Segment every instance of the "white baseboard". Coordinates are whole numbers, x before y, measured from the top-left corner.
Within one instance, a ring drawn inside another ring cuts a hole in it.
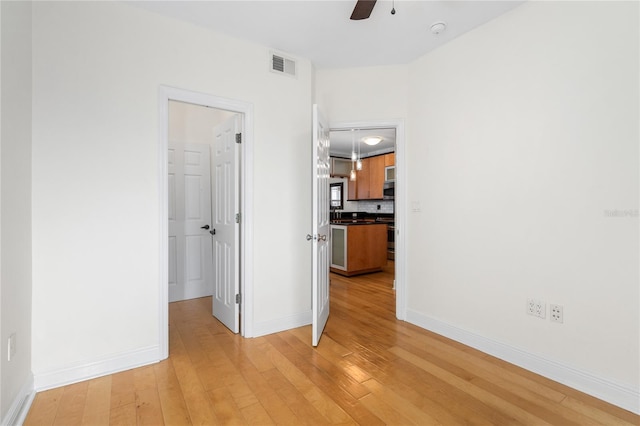
[[[257,337],[291,329],[311,324],[312,320],[312,311],[310,310],[301,313],[278,319],[259,323],[254,323],[253,330],[253,337]]]
[[[30,374],[27,380],[21,388],[12,403],[6,415],[2,420],[1,425],[6,426],[23,425],[31,405],[35,396],[34,385],[34,377]]]
[[[547,359],[506,344],[496,341],[427,316],[419,312],[407,309],[406,315],[407,321],[418,326],[474,348],[548,378],[640,415],[640,390],[624,384],[586,372],[553,360]]]
[[[48,372],[34,374],[34,387],[36,391],[41,391],[58,387],[134,368],[154,363],[161,360],[159,346],[153,346],[123,353],[97,360],[83,363],[78,363]]]

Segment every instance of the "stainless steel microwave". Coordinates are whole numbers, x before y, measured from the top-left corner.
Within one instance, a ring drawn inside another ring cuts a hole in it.
[[[383,190],[383,199],[388,200],[393,200],[395,195],[395,182],[393,181],[387,181],[384,183]]]

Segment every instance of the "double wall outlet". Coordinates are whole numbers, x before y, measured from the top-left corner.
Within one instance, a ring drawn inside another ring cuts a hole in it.
[[[546,305],[544,301],[536,299],[527,299],[527,303],[526,310],[527,314],[538,317],[544,319],[546,316]]]
[[[543,300],[528,298],[526,306],[526,313],[530,315],[545,319],[546,315],[546,304]],[[563,323],[563,306],[555,304],[550,304],[550,319],[552,322]]]

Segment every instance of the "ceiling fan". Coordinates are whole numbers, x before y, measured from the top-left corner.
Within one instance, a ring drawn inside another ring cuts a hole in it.
[[[377,0],[358,0],[351,15],[350,20],[361,20],[369,18],[370,15]]]
[[[358,0],[351,15],[350,20],[361,20],[369,18],[375,4],[377,0]],[[394,16],[396,12],[395,7],[395,0],[394,0],[392,8],[390,13]]]

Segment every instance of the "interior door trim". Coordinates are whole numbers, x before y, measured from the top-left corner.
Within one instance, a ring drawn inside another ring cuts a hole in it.
[[[160,85],[158,94],[159,116],[159,132],[157,153],[158,165],[158,236],[159,240],[158,291],[158,331],[159,359],[165,359],[169,356],[168,317],[168,177],[167,162],[169,114],[168,101],[173,100],[235,112],[242,115],[242,125],[243,138],[240,150],[240,207],[242,214],[242,220],[240,226],[240,290],[242,294],[241,315],[241,336],[253,338],[253,257],[251,248],[253,247],[253,186],[253,146],[254,142],[253,127],[254,116],[252,103],[230,99],[168,86]]]

